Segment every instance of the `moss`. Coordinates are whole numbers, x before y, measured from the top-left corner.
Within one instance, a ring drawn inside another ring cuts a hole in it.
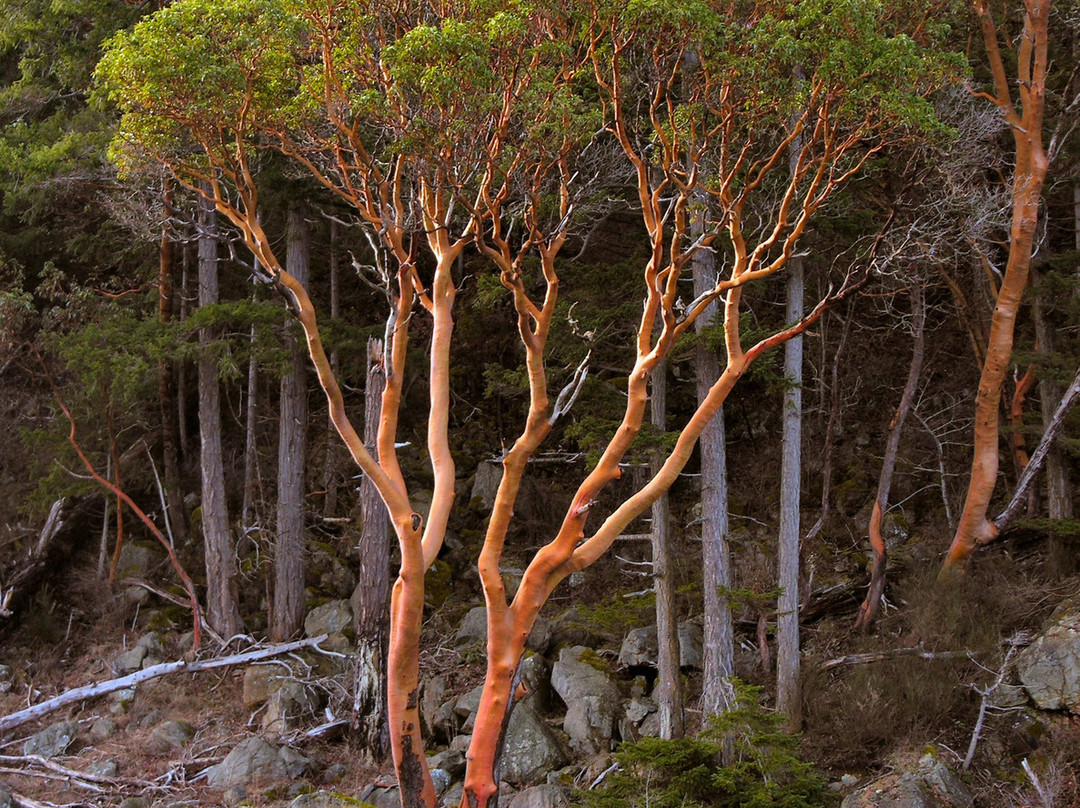
[[[586,648],[579,657],[580,661],[601,672],[607,674],[611,674],[611,666],[607,661],[594,650],[590,648]]]
[[[452,578],[452,569],[448,563],[441,559],[436,559],[425,575],[424,586],[425,604],[434,608],[440,607],[452,593],[453,589]]]

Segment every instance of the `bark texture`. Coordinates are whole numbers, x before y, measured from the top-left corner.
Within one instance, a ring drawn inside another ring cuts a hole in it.
[[[784,365],[785,387],[783,407],[779,546],[778,555],[779,595],[777,621],[777,709],[787,716],[789,730],[796,733],[802,725],[802,710],[799,683],[800,656],[799,619],[800,597],[800,532],[803,345],[801,336],[795,336],[784,344]],[[788,266],[786,322],[796,322],[802,317],[804,292],[803,267],[801,258],[793,257]]]
[[[206,617],[211,627],[226,639],[240,632],[243,628],[238,606],[238,575],[234,542],[229,527],[221,437],[221,406],[216,354],[214,348],[216,329],[210,325],[199,331],[200,355],[198,370],[201,489],[201,515],[207,583]],[[219,300],[218,277],[218,251],[216,214],[212,205],[205,203],[200,205],[198,251],[199,307],[217,304]]]
[[[353,728],[358,731],[365,748],[379,761],[385,756],[388,740],[385,721],[386,695],[384,686],[389,614],[390,524],[385,507],[374,484],[365,476],[360,485],[361,534],[359,544],[359,581],[352,597],[352,607],[357,645],[356,670],[354,683]],[[364,439],[368,445],[374,445],[377,439],[381,408],[381,398],[386,385],[383,343],[378,340],[369,340],[365,401]]]
[[[302,628],[306,607],[305,578],[304,488],[306,462],[307,416],[307,358],[298,337],[290,327],[286,343],[290,355],[289,368],[281,383],[278,465],[278,497],[274,559],[274,585],[270,632],[272,640],[280,642],[292,637]],[[307,285],[309,278],[309,231],[301,206],[294,204],[288,210],[286,269],[299,284]]]
[[[996,482],[999,462],[999,410],[1002,387],[1011,356],[1016,317],[1028,279],[1038,219],[1040,201],[1048,163],[1042,140],[1048,51],[1049,0],[1023,0],[1023,30],[1017,51],[1019,111],[1013,101],[1012,86],[1006,70],[991,9],[985,0],[975,0],[973,7],[979,20],[993,78],[993,93],[979,93],[997,106],[1009,125],[1015,145],[1015,165],[1011,195],[1012,209],[1008,258],[992,319],[976,401],[973,462],[965,502],[943,571],[961,569],[977,546],[993,540],[999,532],[987,515]]]
[[[652,522],[652,574],[655,590],[658,649],[658,678],[652,697],[657,704],[660,723],[660,738],[667,740],[683,737],[684,725],[677,618],[670,548],[671,539],[669,494],[665,492],[653,503],[651,512]],[[667,405],[667,362],[662,362],[652,376],[651,422],[660,432],[665,429]],[[663,464],[660,458],[651,460],[651,472],[654,476]]]

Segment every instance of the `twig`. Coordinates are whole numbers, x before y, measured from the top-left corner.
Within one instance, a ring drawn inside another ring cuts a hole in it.
[[[146,668],[126,676],[72,689],[54,698],[0,718],[0,732],[5,732],[70,704],[121,690],[160,676],[176,673],[195,672],[245,663],[296,651],[302,648],[316,647],[329,636],[324,634],[314,638],[310,638],[219,658],[192,661],[182,660],[164,663]]]
[[[42,756],[38,755],[0,755],[0,763],[15,765],[32,763],[40,766],[64,778],[72,778],[90,783],[113,785],[118,783],[142,787],[148,787],[152,783],[134,779],[110,777],[71,769]],[[30,773],[23,770],[18,773]]]
[[[973,759],[983,726],[991,695],[1003,684],[1010,662],[1018,647],[1030,643],[1031,637],[1025,633],[1021,632],[1013,636],[1008,642],[1010,646],[993,683],[985,689],[972,688],[981,696],[979,713],[973,731],[967,752],[962,764],[962,770],[968,770]]]

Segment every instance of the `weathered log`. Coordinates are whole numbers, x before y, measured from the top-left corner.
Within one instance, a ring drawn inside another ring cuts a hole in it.
[[[6,732],[11,729],[39,718],[49,713],[71,704],[124,689],[154,678],[175,673],[191,673],[239,664],[272,657],[309,647],[317,647],[329,635],[324,634],[314,638],[310,638],[217,658],[190,661],[181,660],[155,665],[125,676],[75,688],[48,700],[0,718],[0,732]]]

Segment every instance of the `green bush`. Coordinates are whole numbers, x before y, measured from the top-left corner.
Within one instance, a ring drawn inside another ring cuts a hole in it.
[[[829,793],[824,780],[811,765],[797,758],[798,737],[783,732],[784,716],[764,710],[758,702],[759,688],[738,685],[738,707],[724,715],[710,719],[708,727],[696,738],[669,740],[646,738],[634,743],[623,743],[615,756],[620,768],[598,790],[578,792],[576,801],[587,808],[816,808],[829,804]]]

